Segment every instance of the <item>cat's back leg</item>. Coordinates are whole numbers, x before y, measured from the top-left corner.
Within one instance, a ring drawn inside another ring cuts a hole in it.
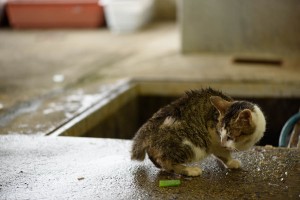
[[[187,176],[200,176],[202,173],[202,169],[200,167],[196,167],[186,166],[182,164],[177,164],[173,163],[170,161],[165,161],[161,163],[162,168],[166,170],[167,172],[179,174]]]
[[[168,172],[173,173],[189,176],[197,176],[201,175],[202,171],[199,167],[192,167],[186,166],[183,164],[193,162],[195,158],[195,153],[191,147],[182,142],[174,142],[167,141],[169,142],[164,145],[158,144],[160,145],[156,146],[150,147],[147,151],[148,155],[150,159],[158,168],[162,168]]]

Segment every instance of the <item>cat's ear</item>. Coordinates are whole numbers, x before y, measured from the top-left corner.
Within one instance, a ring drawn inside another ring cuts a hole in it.
[[[211,96],[210,99],[211,104],[219,111],[221,115],[224,115],[228,109],[231,105],[232,103],[227,101],[222,98],[218,96]]]
[[[250,122],[252,118],[251,110],[247,109],[245,109],[241,111],[238,116],[237,121],[245,123],[250,123]]]

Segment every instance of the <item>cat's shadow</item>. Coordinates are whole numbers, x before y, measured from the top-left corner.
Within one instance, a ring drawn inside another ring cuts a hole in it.
[[[151,190],[150,188],[152,184],[148,184],[152,182],[150,182],[150,178],[148,174],[148,167],[144,166],[145,165],[140,165],[134,170],[133,175],[133,180],[134,186],[138,191],[142,190],[144,192],[150,192]]]
[[[179,175],[173,174],[166,172],[163,170],[157,168],[153,165],[149,163],[144,163],[139,165],[138,165],[134,171],[133,172],[133,180],[135,187],[136,187],[145,191],[149,191],[150,192],[156,189],[159,184],[159,180],[166,179],[179,179],[182,177]]]
[[[159,183],[160,180],[163,180],[168,179],[166,180],[174,179],[189,180],[197,178],[198,177],[189,177],[172,173],[167,172],[163,170],[157,168],[153,165],[149,163],[145,163],[137,166],[133,173],[133,181],[136,187],[143,190],[143,191],[147,191],[151,193],[151,191],[156,190],[157,190]]]
[[[219,174],[218,176],[222,177],[227,176],[228,172],[230,172],[230,174],[234,173],[238,173],[244,170],[238,169],[240,170],[232,170],[228,169],[218,160],[210,159],[210,162],[205,162],[204,165],[196,164],[204,170],[204,174],[200,176],[194,177],[190,177],[167,172],[163,170],[157,168],[151,163],[146,161],[146,162],[140,164],[135,166],[135,170],[133,172],[133,181],[136,187],[139,189],[150,192],[154,190],[157,190],[157,186],[159,185],[159,180],[169,179],[179,179],[188,181],[196,179],[198,179],[204,182],[211,179],[211,175],[214,174]]]

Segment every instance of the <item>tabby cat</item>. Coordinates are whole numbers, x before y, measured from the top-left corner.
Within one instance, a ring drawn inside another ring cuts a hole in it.
[[[212,154],[224,163],[226,167],[235,169],[240,168],[241,164],[239,160],[233,159],[230,153],[234,151],[247,150],[261,139],[265,131],[266,123],[264,115],[258,106],[248,101],[236,101],[221,92],[208,88],[209,89],[195,90],[187,92],[180,98],[168,105],[162,108],[157,112],[139,129],[134,138],[131,153],[131,160],[143,161],[147,152],[149,158],[154,164],[157,167],[173,173],[189,176],[201,176],[202,170],[198,167],[187,166],[183,164],[199,161]]]

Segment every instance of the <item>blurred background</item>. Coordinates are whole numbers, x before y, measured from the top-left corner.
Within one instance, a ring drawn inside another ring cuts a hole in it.
[[[138,127],[154,113],[157,109],[183,94],[185,90],[196,89],[210,86],[223,91],[236,98],[249,100],[259,104],[265,113],[268,121],[267,133],[261,144],[271,144],[277,146],[281,130],[288,119],[299,112],[300,102],[300,4],[298,0],[276,1],[258,0],[249,1],[239,0],[230,0],[225,2],[213,0],[67,0],[0,0],[0,134],[23,134],[48,135],[77,118],[101,101],[113,88],[120,87],[133,82],[138,85],[134,96],[129,103],[122,100],[116,100],[118,109],[109,109],[104,115],[109,117],[99,124],[81,128],[87,131],[73,134],[79,136],[131,138]],[[134,113],[134,125],[129,125],[128,113]],[[123,109],[122,115],[118,117],[114,116]]]

